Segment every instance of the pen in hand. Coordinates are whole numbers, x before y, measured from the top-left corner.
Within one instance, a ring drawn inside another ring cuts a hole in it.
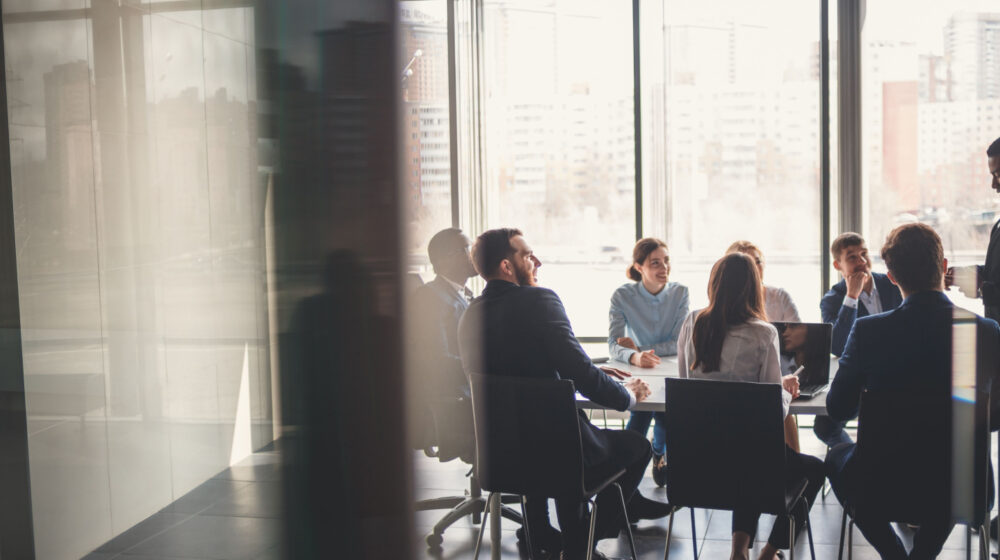
[[[800,366],[794,373],[782,377],[782,385],[785,390],[790,393],[793,399],[799,397],[799,383],[798,374],[804,370],[804,366]]]

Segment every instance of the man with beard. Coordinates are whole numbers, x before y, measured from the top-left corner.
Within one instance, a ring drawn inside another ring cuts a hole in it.
[[[472,302],[459,324],[459,345],[465,370],[482,374],[550,379],[571,379],[579,392],[597,404],[623,411],[648,397],[650,389],[642,380],[631,378],[623,385],[612,379],[629,377],[626,373],[610,368],[597,368],[577,342],[560,298],[552,291],[536,285],[540,262],[518,229],[496,229],[480,234],[472,251],[474,266],[487,283],[482,295]],[[583,448],[584,476],[589,479],[626,469],[618,480],[628,504],[631,519],[654,519],[668,515],[672,507],[667,504],[645,498],[636,491],[652,456],[650,443],[636,432],[598,429],[580,412],[579,421]],[[585,558],[587,553],[586,504],[576,500],[557,500],[557,514],[562,531],[563,559],[574,560]],[[597,496],[599,516],[594,539],[616,537],[624,522],[617,511],[615,490],[608,488]],[[544,499],[528,496],[527,520],[534,535],[537,526],[544,531],[548,524]],[[593,558],[604,558],[596,550]]]

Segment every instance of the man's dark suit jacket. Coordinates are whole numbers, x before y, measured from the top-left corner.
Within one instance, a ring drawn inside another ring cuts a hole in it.
[[[976,383],[983,388],[993,386],[1000,357],[1000,326],[995,322],[954,306],[943,292],[928,291],[911,295],[897,308],[884,313],[858,319],[851,332],[837,372],[827,397],[827,412],[833,420],[844,421],[858,417],[861,394],[864,390],[946,395],[952,395],[952,366],[953,320],[974,321],[976,328]],[[843,471],[866,472],[864,457],[857,456],[852,449],[843,460]],[[899,429],[908,429],[904,423]]]
[[[832,335],[832,353],[838,356],[842,354],[849,334],[856,319],[870,315],[864,304],[859,301],[856,309],[842,305],[847,290],[845,280],[842,279],[829,290],[823,297],[820,304],[822,317],[824,322],[833,324]],[[889,311],[899,306],[903,300],[898,288],[889,279],[886,275],[872,272],[872,274],[883,312]]]
[[[974,319],[977,327],[977,361],[984,369],[989,363],[996,367],[1000,346],[1000,326],[994,321],[980,317],[954,306],[943,292],[929,291],[911,295],[896,309],[880,314],[857,319],[840,360],[838,371],[827,396],[827,409],[829,416],[838,421],[846,421],[857,417],[861,392],[865,390],[952,394],[952,320],[957,315]],[[978,371],[979,383],[991,383],[996,372]]]
[[[435,279],[417,288],[415,293],[416,313],[418,324],[416,335],[417,370],[420,377],[418,383],[436,396],[469,396],[468,381],[464,373],[459,353],[457,332],[460,319],[470,303],[444,278],[438,275]]]
[[[982,290],[985,316],[996,321],[1000,321],[1000,226],[1000,221],[992,227],[985,264],[979,271],[983,281]]]
[[[576,340],[560,298],[552,291],[544,288],[521,286],[501,280],[490,280],[481,296],[475,299],[461,319],[459,327],[459,346],[466,371],[485,374],[546,379],[571,379],[579,392],[594,402],[621,411],[626,410],[630,403],[629,393],[624,387],[595,366]],[[615,459],[610,456],[608,437],[611,432],[594,427],[581,411],[579,418],[585,467],[604,464]]]

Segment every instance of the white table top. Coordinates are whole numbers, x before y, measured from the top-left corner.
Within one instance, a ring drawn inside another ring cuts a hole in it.
[[[678,377],[678,366],[676,356],[661,357],[661,363],[653,368],[641,368],[614,360],[598,365],[616,368],[627,372],[646,381],[649,385],[652,392],[647,399],[637,404],[633,409],[639,411],[663,411],[665,402],[665,383],[663,379],[667,377]],[[802,398],[794,400],[790,406],[789,414],[826,415],[826,390],[812,398]],[[579,408],[587,408],[600,409],[605,407],[594,404],[578,393],[577,398]],[[830,376],[831,382],[839,366],[837,357],[831,357],[830,368]]]

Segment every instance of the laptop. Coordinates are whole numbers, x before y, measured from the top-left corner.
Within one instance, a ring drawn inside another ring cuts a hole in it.
[[[829,373],[832,338],[832,325],[828,323],[805,323],[775,322],[773,323],[779,334],[782,375],[794,373],[802,368],[798,374],[800,389],[800,398],[811,398],[825,390],[829,385]]]

